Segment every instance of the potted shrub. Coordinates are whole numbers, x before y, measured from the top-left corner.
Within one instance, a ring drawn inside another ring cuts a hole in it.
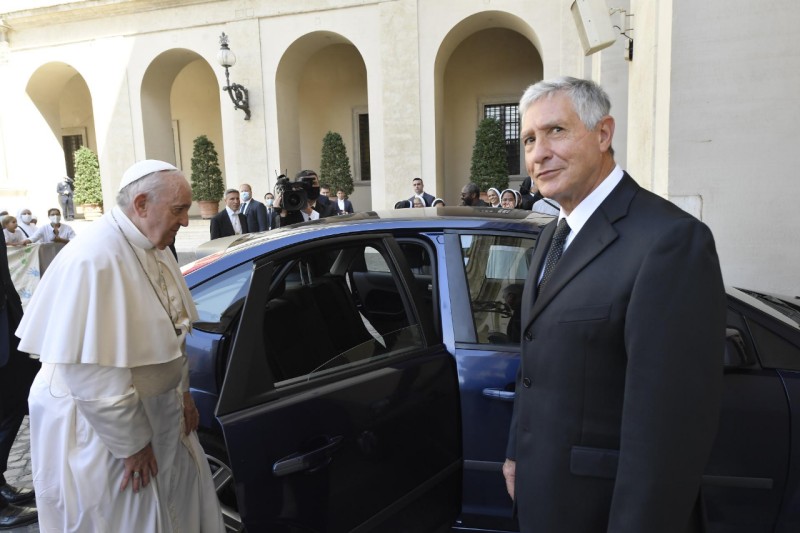
[[[320,182],[330,185],[330,190],[334,192],[338,190],[342,190],[348,195],[352,193],[354,189],[354,185],[350,167],[350,163],[342,137],[339,133],[329,131],[324,137],[322,149],[320,171]]]
[[[489,188],[494,187],[501,191],[507,188],[509,183],[508,174],[508,165],[504,134],[501,123],[493,118],[486,118],[479,123],[476,133],[476,139],[473,150],[470,172],[470,180],[478,185],[483,197]]]
[[[84,216],[88,220],[98,219],[103,214],[103,200],[98,156],[88,148],[84,146],[74,152],[74,167],[75,171],[74,184],[74,203],[81,206]]]
[[[202,219],[211,219],[219,210],[219,201],[223,197],[225,188],[218,160],[218,155],[215,149],[213,142],[208,139],[206,135],[200,135],[194,141],[193,153],[191,161],[191,183],[193,200],[198,202]]]

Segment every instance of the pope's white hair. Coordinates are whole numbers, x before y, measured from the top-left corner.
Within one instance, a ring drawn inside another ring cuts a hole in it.
[[[179,170],[164,170],[151,173],[131,183],[119,191],[116,200],[117,205],[124,210],[129,210],[135,197],[141,194],[146,194],[149,201],[155,193],[161,192],[164,187],[174,182],[164,179],[169,175],[174,174],[183,175]]]

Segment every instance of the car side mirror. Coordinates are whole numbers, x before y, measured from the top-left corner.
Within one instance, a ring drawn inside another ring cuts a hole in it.
[[[741,333],[737,328],[726,328],[726,339],[724,357],[724,368],[731,368],[749,367],[755,364],[755,360],[751,353],[748,351]]]

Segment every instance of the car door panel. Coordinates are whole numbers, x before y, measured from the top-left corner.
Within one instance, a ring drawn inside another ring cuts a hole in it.
[[[729,341],[735,335],[744,356],[738,359],[727,355],[723,386],[723,393],[718,431],[703,479],[702,492],[710,533],[754,533],[774,531],[783,496],[789,464],[790,444],[789,407],[783,381],[776,370],[762,367],[755,356],[758,350],[753,341],[747,322],[738,310],[730,308],[728,312],[728,329]]]
[[[427,480],[434,479],[460,489],[460,458],[450,452],[457,444],[452,442],[455,434],[441,429],[456,407],[445,398],[454,398],[454,380],[444,377],[453,372],[451,357],[443,353],[426,357],[424,362],[383,368],[363,375],[288,396],[242,412],[221,417],[235,478],[240,511],[251,531],[349,531],[371,520],[379,522],[376,511],[389,508],[399,500],[424,501],[435,496],[425,493]],[[443,513],[431,515],[425,522],[450,521],[446,509],[452,507],[452,494],[441,501]],[[296,469],[287,464],[293,458],[298,459]]]
[[[421,331],[405,337],[405,344],[382,337],[387,349],[377,357],[299,377],[274,385],[274,374],[269,363],[271,338],[262,334],[275,264],[266,258],[257,262],[239,326],[217,412],[222,425],[242,520],[250,531],[390,531],[402,524],[405,530],[422,531],[452,522],[457,516],[461,483],[460,417],[455,363],[441,345],[425,347],[421,340],[430,337],[430,326],[413,325],[404,329]],[[416,304],[410,287],[413,281],[390,237],[383,236],[379,246],[391,263],[395,278],[392,292],[408,312]],[[304,323],[302,315],[285,323],[301,325],[299,332],[281,331],[297,340],[297,357],[303,354],[305,344],[325,341],[314,335],[314,324]],[[322,285],[315,281],[308,290]]]
[[[448,273],[449,310],[451,314],[455,340],[455,353],[461,385],[461,402],[463,417],[464,487],[460,527],[504,531],[519,531],[518,524],[512,513],[513,503],[507,492],[501,469],[506,456],[506,447],[512,412],[516,375],[519,364],[519,345],[511,343],[504,345],[481,344],[475,328],[470,299],[470,290],[465,274],[465,260],[459,233],[446,233],[445,238],[445,249]],[[488,261],[487,255],[479,255],[481,260]],[[491,307],[487,301],[486,310]]]

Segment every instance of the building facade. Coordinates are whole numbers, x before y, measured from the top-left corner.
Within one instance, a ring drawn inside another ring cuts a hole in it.
[[[153,158],[172,161],[189,175],[193,140],[203,134],[214,142],[228,186],[249,182],[258,198],[271,189],[278,174],[319,167],[322,139],[329,130],[343,135],[357,188],[351,197],[357,210],[386,208],[411,195],[411,179],[422,176],[427,191],[454,204],[467,180],[476,127],[483,116],[500,116],[505,124],[512,185],[526,175],[519,150],[516,103],[527,85],[559,74],[594,78],[609,91],[617,124],[614,143],[618,162],[646,187],[670,199],[708,223],[716,235],[727,283],[793,294],[800,294],[800,283],[793,267],[800,258],[798,246],[788,247],[800,222],[787,202],[800,196],[799,182],[788,177],[798,157],[788,144],[797,137],[798,104],[789,89],[800,75],[790,20],[800,20],[800,6],[788,0],[758,4],[751,1],[607,0],[613,23],[634,40],[633,59],[626,60],[628,37],[621,35],[614,46],[586,58],[567,0],[179,0],[0,0],[0,207],[13,212],[24,205],[40,215],[56,203],[55,183],[70,170],[71,150],[85,144],[99,155],[105,203],[112,206],[122,172],[135,160]],[[251,117],[248,121],[220,88],[226,84],[224,69],[218,64],[219,37],[224,31],[237,58],[229,79],[248,88]],[[789,220],[764,239],[763,213],[784,209]],[[768,75],[782,79],[778,87],[762,83]],[[752,129],[757,123],[765,126],[760,138]]]

